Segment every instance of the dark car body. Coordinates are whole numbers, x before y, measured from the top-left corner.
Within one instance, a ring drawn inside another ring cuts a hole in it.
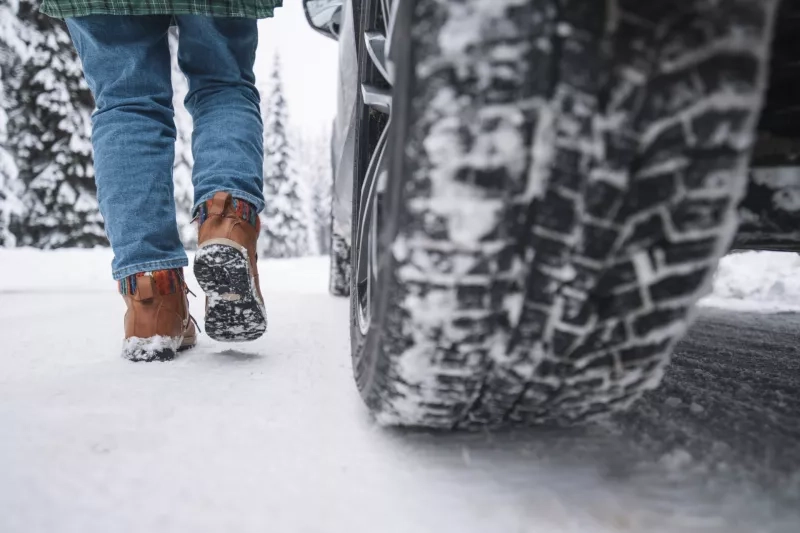
[[[358,96],[358,86],[357,75],[358,67],[356,33],[353,9],[353,0],[316,0],[322,6],[320,15],[322,19],[335,17],[336,27],[320,33],[337,39],[339,50],[339,73],[337,81],[337,111],[333,125],[331,151],[331,161],[334,178],[334,192],[332,202],[333,232],[350,244],[351,236],[352,201],[356,118],[355,113]],[[312,19],[312,15],[306,10],[309,24],[315,29],[319,29],[320,23]],[[335,10],[335,15],[330,12]]]

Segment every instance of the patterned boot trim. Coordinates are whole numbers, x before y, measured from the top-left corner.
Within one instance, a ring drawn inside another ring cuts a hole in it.
[[[155,280],[156,287],[158,292],[163,295],[175,293],[182,290],[184,286],[182,269],[169,269],[150,272],[144,272],[135,274],[119,280],[118,285],[120,294],[125,295],[132,295],[136,293],[137,283],[138,278],[150,276]]]
[[[260,230],[260,220],[256,208],[251,204],[244,200],[233,198],[232,205],[237,216]],[[195,213],[195,219],[200,227],[205,222],[208,217],[208,213],[212,203],[212,199],[209,199],[198,207]]]

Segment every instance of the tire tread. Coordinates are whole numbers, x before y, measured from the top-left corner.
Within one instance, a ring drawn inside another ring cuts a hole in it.
[[[361,393],[380,423],[445,428],[471,428],[504,424],[575,423],[621,409],[658,384],[673,347],[690,326],[695,302],[708,291],[718,259],[727,251],[736,230],[736,207],[743,193],[757,118],[764,92],[775,0],[693,0],[676,7],[673,2],[496,1],[489,10],[485,1],[417,0],[409,33],[416,60],[404,159],[406,171],[397,234],[390,250],[394,267],[383,279],[388,304],[375,341],[354,339],[354,369]],[[474,28],[480,28],[453,44],[438,29]]]

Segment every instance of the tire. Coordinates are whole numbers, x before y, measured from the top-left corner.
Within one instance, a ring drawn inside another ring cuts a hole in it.
[[[330,262],[329,291],[331,295],[339,297],[348,297],[350,294],[350,247],[343,236],[337,233],[333,224],[331,224],[331,241]]]
[[[334,149],[333,141],[336,137],[335,132],[335,124],[332,124],[330,154],[330,167],[334,178],[331,187],[330,248],[329,291],[331,295],[338,297],[348,297],[350,293],[350,245],[337,227],[336,212],[333,205],[337,195],[337,189],[335,181],[335,170],[337,166],[337,160]]]
[[[776,0],[570,1],[408,0],[400,3],[395,22],[393,113],[389,134],[389,177],[379,217],[378,267],[368,329],[360,328],[354,304],[351,330],[354,373],[360,393],[380,424],[455,429],[527,424],[574,424],[624,408],[659,383],[673,347],[690,326],[696,301],[708,291],[718,260],[730,247],[737,225],[735,207],[742,198],[758,114],[762,104]]]

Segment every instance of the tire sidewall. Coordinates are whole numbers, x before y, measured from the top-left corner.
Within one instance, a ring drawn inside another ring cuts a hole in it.
[[[378,255],[379,269],[371,303],[371,322],[366,335],[362,333],[358,320],[357,265],[357,251],[360,187],[361,174],[359,167],[360,131],[365,109],[360,90],[358,97],[356,117],[356,133],[355,165],[353,197],[352,247],[350,256],[351,266],[350,292],[351,296],[351,352],[357,385],[368,405],[375,406],[378,399],[370,397],[370,392],[380,389],[372,386],[380,365],[389,365],[382,357],[382,338],[386,328],[386,320],[393,291],[397,288],[398,281],[395,275],[397,264],[391,250],[405,217],[404,189],[407,181],[404,153],[408,128],[411,118],[409,111],[414,83],[413,54],[411,39],[411,28],[414,0],[400,0],[394,25],[394,39],[392,45],[395,81],[393,88],[392,118],[389,124],[386,151],[388,174],[387,186],[383,196],[382,210],[378,233]],[[359,81],[368,60],[363,39],[358,39],[359,69]],[[357,35],[361,35],[365,20],[363,4],[358,19]],[[366,0],[376,4],[378,0]]]

